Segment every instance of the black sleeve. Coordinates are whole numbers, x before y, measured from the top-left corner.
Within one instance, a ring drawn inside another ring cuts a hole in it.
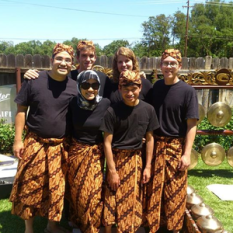
[[[152,87],[153,87],[151,82],[147,79],[142,79],[142,92],[144,93],[142,93],[144,97],[144,101],[151,104],[152,100]]]
[[[153,107],[152,107],[151,111],[151,115],[149,123],[147,130],[147,132],[156,130],[157,129],[160,127],[159,122],[157,118],[157,116]]]
[[[107,133],[113,134],[114,132],[114,124],[115,122],[113,114],[111,113],[111,109],[113,108],[109,107],[105,113],[104,116],[103,120],[100,127],[100,130],[104,132],[109,132]]]
[[[104,89],[104,93],[103,97],[106,98],[110,99],[110,95],[112,90],[112,80],[107,76],[106,75],[106,80]]]
[[[22,84],[21,88],[14,101],[18,104],[24,106],[29,106],[30,104],[30,93],[31,87],[30,83],[31,85],[31,80],[29,80],[25,79]]]

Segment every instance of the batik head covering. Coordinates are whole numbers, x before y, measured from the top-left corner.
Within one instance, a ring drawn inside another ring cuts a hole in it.
[[[168,57],[169,57],[169,56],[174,58],[175,59],[181,64],[182,60],[182,57],[180,51],[176,49],[168,49],[164,51],[162,55],[161,61],[162,61]]]
[[[71,57],[73,60],[74,56],[74,51],[72,46],[66,45],[61,43],[57,43],[59,44],[56,44],[53,50],[53,57],[57,54],[64,51],[68,53]]]
[[[79,40],[77,47],[77,51],[80,51],[85,48],[93,48],[91,49],[95,50],[95,47],[92,41],[82,40],[80,42]]]
[[[122,72],[121,73],[119,79],[119,85],[122,86],[126,86],[132,84],[139,84],[140,86],[141,82],[140,73],[137,71],[133,71],[127,70]]]
[[[98,104],[102,99],[102,96],[99,95],[99,91],[101,87],[100,79],[98,75],[95,71],[91,70],[85,70],[78,74],[77,79],[77,91],[78,89],[77,103],[80,108],[92,111]],[[96,81],[100,84],[99,87],[97,96],[92,100],[86,100],[81,93],[81,84],[88,81],[90,79],[98,80]]]

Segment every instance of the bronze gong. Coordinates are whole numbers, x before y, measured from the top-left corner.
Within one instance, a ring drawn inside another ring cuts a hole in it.
[[[231,120],[232,112],[230,106],[222,102],[216,102],[208,109],[207,116],[208,120],[213,126],[218,127],[222,127],[226,125]]]
[[[227,155],[227,160],[229,164],[229,165],[233,167],[233,147],[232,147],[228,150]]]
[[[202,149],[201,154],[202,159],[206,165],[212,166],[216,166],[222,163],[225,157],[225,151],[223,147],[219,144],[217,143],[211,143],[207,145]]]
[[[192,149],[191,152],[191,161],[189,166],[188,169],[189,170],[193,169],[197,164],[198,162],[198,152],[196,150]]]

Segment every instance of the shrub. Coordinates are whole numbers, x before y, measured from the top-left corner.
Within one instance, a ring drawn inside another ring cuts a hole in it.
[[[201,152],[202,148],[208,144],[213,142],[218,143],[224,147],[225,151],[229,150],[230,147],[233,146],[233,137],[232,135],[228,136],[220,135],[199,135],[197,134],[195,138],[194,144],[193,148],[199,152]],[[218,127],[212,126],[209,122],[207,118],[206,118],[198,125],[198,129],[203,130],[222,130],[226,129],[231,130],[233,129],[233,118],[232,116],[231,120],[226,126],[222,127]]]
[[[12,154],[12,148],[14,140],[15,133],[15,129],[13,125],[4,123],[6,122],[4,121],[6,120],[0,119],[0,153],[5,154],[9,153]]]

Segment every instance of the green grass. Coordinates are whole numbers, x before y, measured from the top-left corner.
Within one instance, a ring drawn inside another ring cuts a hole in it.
[[[7,200],[9,199],[4,199],[0,200],[0,233],[24,233],[24,221],[17,216],[11,215],[11,203]],[[44,233],[44,229],[46,228],[47,220],[44,218],[40,217],[36,217],[34,221],[34,233]],[[68,229],[70,229],[66,220],[62,218],[61,225],[64,227]]]
[[[215,167],[206,166],[200,158],[198,164],[194,169],[188,171],[188,182],[204,200],[204,202],[208,205],[214,210],[214,214],[219,220],[223,225],[225,230],[231,231],[233,233],[233,201],[223,201],[221,200],[206,188],[207,185],[212,184],[233,184],[233,168],[228,164],[226,160],[220,165]],[[11,215],[10,211],[11,209],[11,203],[6,199],[2,199],[0,202],[0,233],[24,233],[24,221],[19,218],[19,217]],[[35,233],[43,233],[45,227],[47,222],[46,219],[40,217],[36,217],[34,224]],[[68,228],[67,222],[64,218],[61,222],[61,225]]]
[[[225,230],[233,232],[233,201],[224,201],[220,199],[205,187],[208,185],[213,184],[228,184],[233,185],[233,168],[228,164],[226,160],[220,165],[215,167],[206,166],[200,157],[198,164],[194,169],[188,171],[188,184],[192,186],[199,195],[204,199],[204,203],[211,207],[214,211],[214,215],[223,225]]]

